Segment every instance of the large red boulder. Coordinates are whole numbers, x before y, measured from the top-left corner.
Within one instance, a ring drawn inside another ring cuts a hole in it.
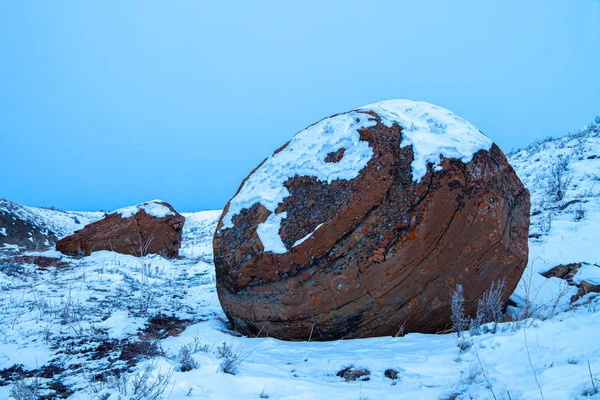
[[[139,256],[150,254],[160,254],[166,257],[177,257],[180,248],[185,217],[176,212],[174,208],[166,202],[155,200],[137,205],[123,208],[106,215],[104,219],[92,223],[71,235],[64,238],[57,242],[56,249],[61,252],[68,255],[88,255],[95,251],[104,250],[109,250],[124,254]]]
[[[249,335],[261,334],[287,340],[320,340],[393,335],[403,326],[405,332],[438,332],[451,327],[449,294],[459,284],[464,287],[467,313],[475,313],[477,299],[493,282],[504,279],[506,283],[505,301],[518,283],[528,258],[529,194],[499,148],[471,124],[447,110],[427,103],[393,99],[327,118],[298,133],[293,139],[258,166],[242,183],[237,193],[225,207],[213,240],[218,295],[226,315],[236,330]]]

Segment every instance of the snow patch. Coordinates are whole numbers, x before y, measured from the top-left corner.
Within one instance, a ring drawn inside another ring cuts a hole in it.
[[[594,285],[600,285],[600,268],[596,265],[583,264],[573,279],[573,282],[579,285],[583,281],[587,282]]]
[[[311,237],[320,227],[324,225],[325,224],[321,223],[311,232],[304,237],[298,240],[294,243],[293,247],[295,247],[301,244]]]
[[[124,339],[131,335],[135,334],[139,330],[144,327],[145,320],[141,318],[130,317],[128,312],[123,310],[115,312],[108,318],[98,325],[102,328],[105,329],[111,338]]]
[[[442,155],[447,158],[457,158],[466,163],[470,162],[474,154],[480,150],[489,150],[493,143],[489,138],[484,135],[473,125],[449,110],[426,102],[406,100],[388,100],[361,107],[360,110],[374,111],[382,117],[382,121],[386,126],[390,127],[395,123],[402,127],[402,142],[401,147],[412,146],[414,154],[414,159],[411,165],[413,181],[419,182],[427,172],[427,163],[433,163],[436,171],[440,171],[440,156]]]
[[[0,354],[0,370],[6,369],[16,365],[21,365],[24,369],[33,370],[47,364],[51,360],[52,354],[51,350],[46,346],[40,343],[27,343],[27,346],[20,346],[15,343],[2,343],[2,351]]]
[[[112,214],[116,213],[121,214],[122,218],[129,218],[133,216],[143,209],[148,215],[153,216],[157,218],[163,218],[169,215],[174,215],[176,214],[166,206],[160,203],[164,202],[161,200],[153,200],[148,202],[142,203],[135,205],[121,208],[116,210],[111,213]]]
[[[271,213],[266,221],[257,227],[257,233],[264,247],[264,251],[267,251],[278,254],[283,254],[288,251],[279,234],[279,229],[280,229],[282,220],[287,217],[286,211],[279,214]]]
[[[8,234],[6,232],[6,228],[2,227],[4,228],[0,228],[0,235],[4,236],[8,236]]]

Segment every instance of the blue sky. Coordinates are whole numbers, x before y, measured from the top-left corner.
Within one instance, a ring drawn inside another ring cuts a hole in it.
[[[596,0],[462,1],[388,1],[216,2],[182,1],[4,1],[0,3],[0,196],[25,204],[84,210],[111,209],[155,198],[165,199],[182,211],[222,208],[251,169],[298,131],[323,117],[384,99],[401,98],[429,101],[450,109],[475,124],[505,150],[525,146],[536,138],[565,133],[590,122],[600,111],[600,2]]]

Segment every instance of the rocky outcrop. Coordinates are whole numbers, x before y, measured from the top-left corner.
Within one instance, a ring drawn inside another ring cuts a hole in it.
[[[475,313],[478,298],[493,282],[505,279],[507,298],[517,285],[527,262],[528,251],[529,195],[500,149],[472,125],[447,110],[423,102],[387,101],[325,119],[299,133],[252,172],[225,208],[213,240],[218,295],[226,315],[236,330],[249,335],[261,334],[287,340],[318,340],[393,335],[403,326],[405,332],[437,332],[451,327],[449,293],[460,283],[464,288],[467,313]]]
[[[541,275],[547,278],[551,278],[554,277],[565,280],[570,284],[574,284],[573,279],[578,272],[582,265],[582,263],[571,263],[563,265],[563,264],[558,265],[543,273]]]
[[[109,250],[124,254],[139,256],[150,254],[160,254],[166,257],[177,257],[181,245],[182,235],[185,218],[166,202],[156,200],[149,202],[121,209],[106,215],[104,219],[90,224],[71,235],[64,238],[57,242],[56,249],[61,252],[68,255],[88,255],[95,251],[104,250]]]
[[[565,280],[570,286],[574,286],[578,288],[577,294],[573,295],[570,299],[572,303],[577,301],[582,297],[590,293],[600,293],[600,285],[592,283],[582,279],[575,279],[581,268],[584,265],[590,265],[586,263],[572,263],[564,265],[560,264],[541,274],[547,278],[557,278]]]

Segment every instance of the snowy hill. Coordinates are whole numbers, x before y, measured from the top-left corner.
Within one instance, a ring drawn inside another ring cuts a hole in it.
[[[187,219],[184,226],[182,246],[180,250],[180,254],[188,258],[203,257],[209,262],[212,262],[212,239],[222,212],[220,209],[213,211],[205,211],[190,213],[181,213]]]
[[[187,213],[180,259],[169,260],[156,256],[140,258],[104,251],[76,260],[51,251],[27,255],[60,257],[61,265],[41,267],[7,258],[0,262],[0,398],[25,394],[76,399],[140,399],[155,398],[188,399],[459,399],[587,399],[600,396],[600,342],[597,337],[600,326],[600,298],[593,292],[571,303],[581,281],[600,284],[600,184],[600,121],[564,137],[539,141],[528,148],[511,153],[507,157],[531,193],[532,215],[529,264],[505,318],[494,333],[466,336],[470,343],[463,351],[457,345],[457,334],[431,335],[409,333],[404,336],[375,338],[326,342],[285,342],[266,337],[242,337],[229,330],[216,295],[211,241],[221,211]],[[3,209],[61,237],[100,217],[103,213],[76,213],[38,209],[2,202]],[[558,264],[582,263],[570,281],[540,275]]]
[[[596,122],[570,134],[556,139],[549,138],[535,142],[526,149],[516,151],[508,155],[508,159],[531,194],[532,212],[530,231],[530,244],[529,265],[525,275],[533,277],[540,289],[539,296],[550,302],[563,290],[564,281],[552,278],[549,282],[534,273],[542,273],[560,264],[584,263],[575,278],[577,283],[584,279],[595,284],[600,284],[600,256],[597,250],[600,244],[600,118]],[[517,290],[516,295],[523,297],[523,290]]]
[[[83,212],[65,211],[53,209],[24,206],[5,199],[0,199],[0,247],[11,248],[18,246],[23,247],[29,250],[41,249],[53,246],[56,240],[68,235],[90,223],[102,218],[105,214],[101,212]]]

